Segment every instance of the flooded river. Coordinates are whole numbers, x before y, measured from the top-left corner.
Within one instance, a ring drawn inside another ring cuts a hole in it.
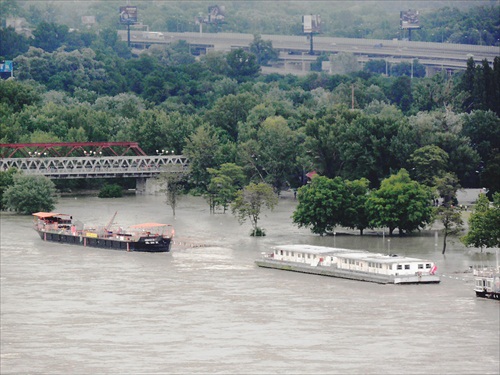
[[[476,299],[471,274],[465,272],[470,265],[494,264],[494,256],[477,255],[457,243],[449,244],[446,256],[441,255],[441,237],[437,246],[434,234],[403,239],[372,236],[347,235],[341,232],[334,237],[319,237],[292,225],[290,217],[296,204],[292,198],[282,198],[274,212],[262,214],[261,223],[268,233],[264,238],[250,238],[250,224],[240,225],[230,213],[211,215],[203,199],[190,197],[180,202],[175,221],[169,208],[158,195],[105,200],[91,197],[61,199],[55,211],[71,214],[84,222],[105,225],[117,210],[116,222],[124,226],[149,221],[174,223],[177,240],[171,253],[147,254],[95,249],[43,242],[32,229],[30,217],[2,213],[1,221],[1,374],[289,374],[499,374],[500,304],[495,301]],[[303,243],[360,249],[429,258],[437,263],[442,282],[437,285],[382,285],[259,268],[252,262],[274,244]]]

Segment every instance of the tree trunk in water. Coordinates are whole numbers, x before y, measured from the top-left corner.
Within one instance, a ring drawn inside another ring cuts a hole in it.
[[[442,254],[445,254],[447,242],[447,232],[445,229],[444,233],[444,237],[443,244]]]

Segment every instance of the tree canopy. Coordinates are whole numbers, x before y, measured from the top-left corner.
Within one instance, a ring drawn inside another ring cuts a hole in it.
[[[401,169],[398,173],[383,180],[379,189],[373,192],[368,198],[367,203],[367,207],[371,218],[369,223],[374,227],[387,227],[391,236],[394,230],[398,229],[400,235],[420,229],[431,222],[432,216],[432,193],[430,188],[411,180],[409,174],[405,169]]]
[[[485,194],[480,194],[474,210],[469,219],[469,229],[466,235],[461,238],[462,242],[467,246],[481,248],[481,252],[485,248],[491,248],[500,247],[500,193],[496,193],[494,196],[493,204],[490,208],[490,203]]]
[[[18,173],[13,176],[13,185],[6,188],[2,196],[5,209],[24,214],[30,214],[41,211],[50,211],[54,209],[57,200],[56,195],[56,191],[54,183],[48,178],[44,176],[33,176],[25,175]]]

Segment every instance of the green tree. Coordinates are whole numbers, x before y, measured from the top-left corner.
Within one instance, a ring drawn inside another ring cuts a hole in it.
[[[369,188],[369,181],[363,177],[362,179],[353,181],[345,180],[345,188],[346,192],[341,225],[344,227],[359,230],[362,236],[364,229],[369,228],[369,219],[366,208],[366,202],[368,198]]]
[[[254,40],[250,44],[250,52],[256,55],[257,59],[257,63],[260,65],[268,65],[269,62],[277,59],[278,55],[278,50],[273,49],[271,40],[266,41],[262,39],[260,35],[254,35]]]
[[[98,196],[100,198],[113,198],[122,197],[123,195],[122,187],[120,185],[114,184],[105,184],[100,190]]]
[[[480,176],[482,185],[488,188],[488,197],[492,197],[495,192],[500,192],[500,150],[495,148],[493,155],[489,160],[483,171],[482,171]]]
[[[256,77],[260,70],[260,67],[257,61],[257,58],[254,54],[246,52],[242,49],[237,49],[227,54],[226,58],[229,68],[229,76],[235,79],[239,82],[242,82],[252,78]]]
[[[207,196],[210,204],[210,208],[212,213],[217,206],[221,206],[225,213],[230,203],[234,200],[236,193],[243,185],[245,178],[243,168],[233,163],[223,163],[219,169],[211,168],[207,169],[212,177],[208,186]]]
[[[251,183],[242,189],[238,191],[235,199],[231,205],[232,213],[237,217],[240,224],[243,224],[248,218],[252,225],[251,236],[263,236],[265,233],[262,228],[258,227],[258,222],[263,208],[265,207],[271,210],[278,204],[278,199],[271,186],[265,183]]]
[[[14,185],[14,177],[18,171],[14,168],[9,168],[8,170],[4,171],[0,171],[0,210],[4,210],[4,206],[3,197],[4,193],[9,187]]]
[[[174,219],[176,215],[176,208],[179,201],[182,197],[184,193],[187,181],[186,180],[186,174],[182,172],[177,172],[173,173],[170,171],[161,172],[157,178],[161,187],[160,192],[164,193],[166,199],[165,203],[171,207]]]
[[[438,146],[432,145],[425,146],[418,149],[412,154],[409,161],[409,165],[413,167],[412,174],[413,179],[427,186],[434,186],[435,180],[436,177],[440,177],[445,173],[448,163],[448,154]]]
[[[395,79],[390,88],[390,93],[389,97],[404,113],[408,112],[411,107],[413,100],[411,86],[411,79],[406,76],[402,76]]]
[[[481,248],[481,252],[485,248],[491,248],[500,247],[500,193],[496,193],[493,197],[493,204],[490,208],[490,203],[485,194],[480,194],[473,212],[469,219],[469,229],[466,235],[460,239],[465,246]]]
[[[399,229],[399,235],[419,229],[431,222],[433,210],[431,205],[432,195],[430,188],[411,180],[409,174],[405,169],[401,169],[397,174],[383,180],[379,189],[372,192],[367,201],[367,208],[370,219],[370,225],[374,227],[388,227],[391,237],[395,229]]]
[[[235,95],[231,94],[218,99],[215,103],[213,108],[206,113],[205,117],[206,121],[216,128],[226,132],[232,141],[236,141],[238,138],[238,123],[246,121],[247,116],[249,112],[257,103],[257,97],[249,92]]]
[[[440,220],[443,225],[443,235],[444,233],[442,254],[445,254],[448,236],[457,235],[463,228],[463,222],[460,210],[454,203],[456,200],[456,193],[460,186],[457,177],[451,173],[447,173],[440,177],[435,178],[435,184],[439,195],[443,200],[443,204],[436,208],[436,217]]]
[[[215,132],[214,128],[206,124],[204,124],[198,128],[195,132],[188,137],[183,153],[189,158],[189,171],[191,182],[198,191],[205,192],[210,181],[210,173],[208,172],[208,168],[217,168],[220,164],[220,159],[219,155],[221,148],[221,143]]]
[[[0,103],[4,104],[14,112],[20,112],[25,106],[38,105],[42,102],[42,88],[33,83],[14,80],[0,80]]]
[[[27,51],[29,47],[29,42],[27,38],[23,35],[16,33],[14,27],[10,27],[6,28],[0,28],[0,40],[2,41],[0,44],[0,56],[8,60],[11,60],[17,56]]]
[[[346,193],[345,184],[343,180],[339,177],[331,179],[324,176],[314,176],[310,184],[299,187],[297,196],[299,203],[292,216],[293,222],[299,227],[310,227],[312,233],[323,235],[332,231],[337,225],[341,225],[344,220],[345,197]]]
[[[54,183],[48,178],[40,175],[32,176],[20,174],[16,174],[13,178],[14,184],[5,190],[3,196],[4,208],[23,214],[31,214],[40,211],[50,211],[54,209],[56,201],[56,191]]]
[[[258,151],[257,149],[258,166],[262,167],[266,173],[265,180],[272,185],[278,195],[282,189],[288,182],[295,169],[295,162],[298,155],[297,140],[297,136],[295,132],[289,128],[286,120],[282,117],[270,117],[265,120],[262,125],[257,134]]]
[[[61,47],[66,40],[69,32],[69,27],[66,25],[62,25],[50,22],[40,22],[37,26],[33,32],[34,40],[34,46],[42,49],[47,52],[52,52]]]

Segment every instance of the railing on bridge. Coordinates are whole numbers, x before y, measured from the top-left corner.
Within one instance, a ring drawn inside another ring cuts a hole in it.
[[[156,156],[107,156],[77,157],[44,157],[14,158],[4,158],[0,159],[0,170],[6,171],[10,168],[15,168],[28,175],[44,175],[50,178],[55,179],[98,178],[139,177],[147,178],[152,177],[162,172],[179,173],[183,171],[187,168],[188,162],[187,157],[180,155],[160,155]]]
[[[89,156],[95,155],[104,156],[112,156],[137,155],[146,156],[146,154],[139,146],[137,142],[68,142],[62,143],[26,143],[0,144],[0,153],[2,158],[23,157],[38,157],[52,156],[50,157]]]

